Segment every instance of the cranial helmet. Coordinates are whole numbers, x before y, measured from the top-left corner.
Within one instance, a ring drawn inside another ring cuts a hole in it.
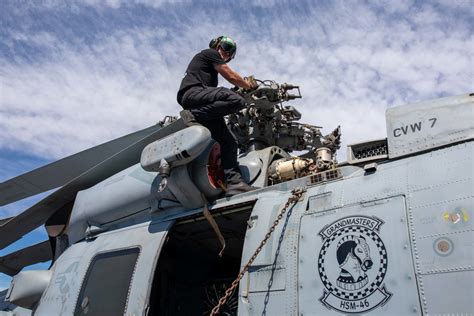
[[[236,42],[231,38],[226,36],[221,36],[211,40],[210,44],[209,42],[209,47],[212,48],[216,49],[221,48],[226,52],[227,52],[232,60],[235,56],[237,48]]]

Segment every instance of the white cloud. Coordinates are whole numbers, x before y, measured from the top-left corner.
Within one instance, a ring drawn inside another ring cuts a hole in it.
[[[166,113],[176,113],[174,86],[179,84],[182,69],[169,69],[159,51],[150,46],[149,39],[141,35],[134,38],[127,34],[119,33],[94,46],[77,50],[59,43],[60,48],[56,53],[58,59],[39,65],[2,63],[2,102],[0,124],[7,132],[0,135],[0,142],[6,147],[17,149],[19,145],[31,148],[31,152],[49,157],[59,157],[135,130],[154,124]]]
[[[210,37],[220,34],[232,34],[239,42],[238,56],[231,66],[244,75],[253,74],[260,78],[300,84],[304,99],[294,104],[305,114],[303,121],[324,125],[329,131],[340,123],[344,129],[344,144],[385,135],[384,112],[386,107],[438,96],[465,93],[472,89],[472,59],[470,51],[469,21],[455,19],[436,5],[416,6],[412,1],[375,3],[369,6],[343,1],[318,6],[304,3],[305,12],[287,10],[288,14],[275,17],[269,16],[286,10],[285,5],[266,0],[255,5],[267,8],[269,15],[260,17],[247,8],[235,13],[236,7],[217,6],[209,12],[198,6],[191,10],[190,6],[162,1],[153,2],[141,1],[151,9],[166,4],[169,8],[168,16],[161,16],[159,9],[155,18],[169,21],[161,24],[132,24],[141,17],[126,16],[128,24],[115,24],[113,18],[93,23],[110,23],[110,31],[98,33],[85,42],[77,38],[64,39],[55,31],[28,32],[21,28],[13,29],[5,41],[11,49],[20,43],[34,46],[46,54],[37,61],[2,59],[0,125],[4,131],[0,136],[0,147],[21,150],[27,149],[30,153],[50,158],[58,158],[155,123],[165,115],[176,114],[180,109],[175,100],[176,91],[188,61],[199,48],[204,48]],[[108,1],[105,6],[121,8],[125,5],[123,1]],[[90,1],[90,6],[100,5],[95,1]]]

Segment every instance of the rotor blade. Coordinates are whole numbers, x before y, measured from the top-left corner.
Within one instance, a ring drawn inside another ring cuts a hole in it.
[[[10,276],[14,276],[25,267],[34,264],[48,261],[52,259],[52,253],[49,241],[44,241],[40,243],[26,248],[25,248],[4,256],[0,258],[0,272],[4,273]]]
[[[6,181],[0,184],[0,206],[1,206],[62,186],[72,180],[86,171],[138,141],[162,128],[158,125],[153,126],[108,142],[67,157],[21,175]]]
[[[0,312],[4,311],[8,313],[10,311],[17,306],[6,301],[6,297],[9,290],[8,288],[0,292]],[[10,314],[5,314],[8,315]]]
[[[7,217],[9,218],[0,219],[0,227],[1,227],[6,223],[12,219],[14,217]]]
[[[138,139],[133,143],[130,142],[127,147],[117,150],[115,154],[109,156],[105,159],[98,162],[88,170],[53,193],[25,211],[6,222],[0,225],[0,250],[19,239],[24,235],[45,223],[53,214],[74,200],[77,192],[90,187],[118,172],[127,168],[139,162],[142,150],[148,144],[154,141],[167,136],[186,127],[181,119],[176,121],[158,130],[154,127],[142,131],[149,131],[146,133],[141,133],[142,137]]]

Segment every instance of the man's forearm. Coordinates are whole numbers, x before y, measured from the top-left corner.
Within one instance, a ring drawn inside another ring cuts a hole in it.
[[[216,70],[229,82],[241,88],[248,89],[252,88],[250,84],[250,83],[245,80],[236,72],[231,69],[226,65],[220,65],[216,67]]]
[[[241,75],[236,74],[236,76],[228,79],[227,80],[231,83],[241,88],[248,89],[252,88],[251,87],[249,83],[240,76]]]

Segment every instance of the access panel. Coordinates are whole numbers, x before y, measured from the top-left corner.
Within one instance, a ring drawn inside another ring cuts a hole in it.
[[[406,218],[405,200],[402,195],[381,200],[364,202],[330,211],[313,212],[310,208],[302,219],[300,228],[298,280],[299,284],[299,315],[336,315],[361,313],[391,315],[420,315],[420,306]]]

